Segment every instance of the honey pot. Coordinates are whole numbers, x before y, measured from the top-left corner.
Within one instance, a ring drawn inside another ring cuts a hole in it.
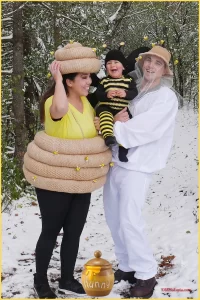
[[[81,280],[84,289],[87,295],[96,297],[99,296],[104,296],[108,295],[111,291],[114,284],[114,274],[112,269],[112,265],[106,260],[101,258],[102,252],[97,250],[94,253],[95,258],[90,260],[84,265],[84,269],[82,273]]]

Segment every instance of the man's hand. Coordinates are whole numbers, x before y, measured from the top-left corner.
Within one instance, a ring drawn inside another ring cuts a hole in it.
[[[123,122],[125,122],[129,120],[130,119],[127,111],[127,107],[126,107],[114,116],[114,122],[118,121]]]
[[[114,122],[118,121],[122,122],[125,122],[129,120],[130,119],[127,111],[127,107],[126,107],[114,116]],[[100,131],[100,119],[99,117],[95,117],[94,120],[94,124],[97,131]]]

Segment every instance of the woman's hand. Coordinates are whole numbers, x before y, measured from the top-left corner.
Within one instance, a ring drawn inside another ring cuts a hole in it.
[[[100,131],[100,118],[99,117],[95,117],[94,120],[94,124],[97,131]]]
[[[62,79],[63,81],[62,75],[60,71],[60,63],[56,61],[53,61],[50,66],[49,68],[51,73],[53,77],[56,82],[61,81],[62,83]]]
[[[114,122],[118,121],[123,122],[125,122],[129,120],[130,119],[127,111],[127,107],[126,107],[114,116]]]

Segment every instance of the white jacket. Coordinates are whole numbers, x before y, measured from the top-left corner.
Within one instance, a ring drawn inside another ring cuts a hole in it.
[[[113,162],[118,165],[126,169],[150,173],[157,171],[165,167],[168,156],[172,146],[175,122],[175,118],[178,110],[178,102],[175,93],[167,87],[160,87],[158,90],[150,91],[140,98],[134,101],[133,118],[124,123],[117,121],[114,126],[114,134],[117,140],[117,142],[129,150],[127,156],[129,162],[121,162],[118,158],[118,146],[113,148]]]

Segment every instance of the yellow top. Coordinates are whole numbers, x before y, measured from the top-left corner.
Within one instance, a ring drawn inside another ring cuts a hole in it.
[[[61,120],[53,121],[50,114],[50,108],[52,104],[53,95],[46,100],[45,105],[45,132],[49,135],[55,137],[67,139],[73,139],[92,138],[97,136],[97,132],[95,128],[93,120],[94,120],[95,112],[91,105],[85,96],[82,96],[81,99],[83,103],[83,113],[79,112],[74,106],[69,103],[68,112],[63,116]]]

